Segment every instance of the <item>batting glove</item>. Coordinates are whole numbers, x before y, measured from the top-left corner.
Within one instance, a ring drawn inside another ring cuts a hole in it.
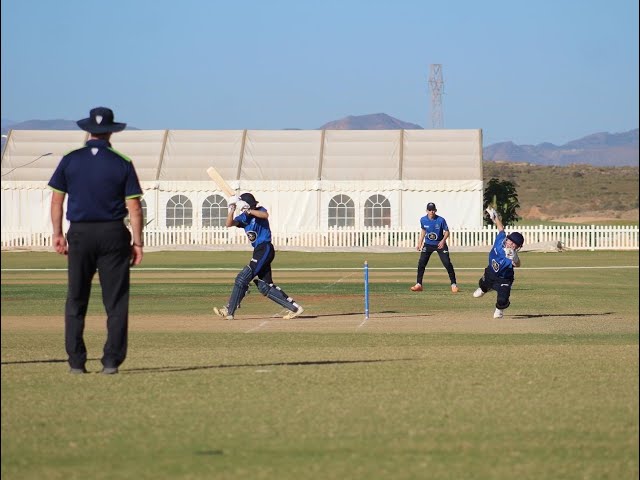
[[[238,210],[242,213],[246,213],[246,211],[250,208],[248,203],[243,201],[244,200],[238,200],[235,205],[235,208]]]

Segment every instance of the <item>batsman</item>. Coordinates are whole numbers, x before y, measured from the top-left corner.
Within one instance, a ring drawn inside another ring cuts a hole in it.
[[[252,193],[244,193],[239,196],[233,196],[228,199],[228,213],[226,221],[226,227],[235,227],[244,229],[254,249],[252,257],[248,265],[236,276],[232,292],[226,306],[213,308],[215,314],[228,320],[233,320],[235,313],[248,290],[249,284],[252,280],[261,293],[289,311],[282,318],[291,319],[298,317],[304,310],[302,306],[298,304],[279,287],[273,283],[271,265],[275,257],[275,253],[268,219],[269,213],[265,207],[259,205]]]

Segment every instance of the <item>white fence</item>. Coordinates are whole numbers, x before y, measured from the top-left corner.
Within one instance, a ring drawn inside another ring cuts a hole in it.
[[[298,231],[294,232],[278,231],[273,233],[273,242],[276,248],[298,249],[315,248],[319,250],[326,248],[363,248],[370,247],[415,248],[420,231],[379,227],[371,227],[362,229],[346,228]],[[553,243],[564,249],[575,250],[638,250],[638,226],[541,226],[518,226],[511,229],[521,232],[525,238],[525,246],[534,244]],[[159,230],[148,229],[143,233],[146,247],[167,248],[177,247],[198,249],[205,247],[248,247],[248,241],[242,229],[219,227],[181,227]],[[51,247],[51,232],[3,231],[1,237],[2,250],[39,250]],[[494,226],[469,229],[452,229],[448,243],[450,247],[488,247],[492,245],[497,231]]]

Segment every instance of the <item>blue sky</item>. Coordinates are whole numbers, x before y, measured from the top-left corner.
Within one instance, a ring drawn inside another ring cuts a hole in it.
[[[442,106],[444,127],[453,129],[482,128],[485,146],[506,140],[520,144],[563,143],[597,132],[618,133],[638,128],[638,0],[459,0],[454,2],[438,0],[179,0],[2,0],[1,118],[12,120],[84,118],[93,106],[113,107],[117,120],[142,129],[315,129],[327,122],[351,115],[386,113],[401,120],[431,128],[431,96],[428,88],[429,64],[442,64],[444,87]]]

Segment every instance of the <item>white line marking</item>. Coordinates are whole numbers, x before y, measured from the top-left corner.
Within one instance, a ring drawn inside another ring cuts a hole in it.
[[[358,326],[357,328],[359,329],[360,328],[366,324],[368,320],[366,317]]]
[[[244,332],[246,333],[250,333],[259,329],[265,325],[269,323],[269,321],[263,321],[263,322],[258,325],[258,326],[253,328],[246,331]]]
[[[519,267],[517,271],[528,270],[572,270],[595,269],[636,269],[640,268],[638,265],[623,265],[621,266],[564,266],[542,267]],[[196,267],[192,268],[152,267],[131,267],[131,274],[138,272],[145,271],[207,271],[213,272],[218,271],[232,271],[237,272],[238,268],[200,268]],[[353,268],[347,267],[326,268],[278,268],[277,271],[354,271],[358,272],[362,271],[362,267],[357,267]],[[2,268],[0,271],[5,272],[28,272],[67,271],[67,268]],[[415,267],[369,267],[369,270],[406,271],[415,271]],[[456,267],[456,270],[484,270],[484,267]],[[428,267],[427,270],[441,270],[442,267]]]
[[[336,284],[341,282],[345,279],[350,277],[356,274],[356,272],[352,273],[351,273],[342,277],[336,281],[330,284],[323,288],[329,288]]]
[[[523,270],[571,270],[594,269],[637,269],[640,267],[636,265],[631,265],[629,266],[572,266],[542,267],[516,267],[518,271]],[[468,270],[476,270],[478,269],[472,268],[468,268]],[[465,268],[460,269],[465,271]]]

